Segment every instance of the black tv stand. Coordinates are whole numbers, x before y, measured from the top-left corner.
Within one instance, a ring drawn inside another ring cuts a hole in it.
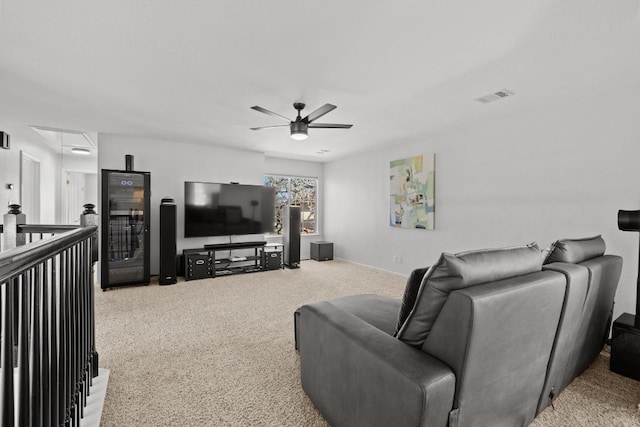
[[[242,273],[250,273],[264,270],[263,266],[265,251],[266,241],[211,244],[206,245],[202,248],[183,250],[185,279],[190,280],[206,278],[211,278],[228,275]],[[231,251],[242,250],[245,253],[234,255]],[[253,254],[246,254],[247,250],[253,249]],[[223,255],[219,252],[229,252]]]
[[[268,243],[265,241],[256,241],[254,242],[243,242],[233,243],[211,244],[205,245],[204,248],[206,250],[223,250],[249,248],[259,248],[263,247]]]

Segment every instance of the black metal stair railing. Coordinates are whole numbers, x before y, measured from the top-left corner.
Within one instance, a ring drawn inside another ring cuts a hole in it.
[[[40,240],[51,237],[57,234],[63,233],[78,228],[78,225],[41,225],[19,224],[17,227],[17,233],[24,235],[25,244],[33,243]],[[3,232],[3,224],[0,224],[0,236]],[[0,252],[4,248],[0,247]]]
[[[97,227],[91,226],[64,231],[60,229],[53,230],[43,227],[29,232],[62,233],[0,253],[0,426],[77,426],[82,418],[92,380],[98,373],[98,355],[95,346],[94,289],[93,265],[96,260]]]

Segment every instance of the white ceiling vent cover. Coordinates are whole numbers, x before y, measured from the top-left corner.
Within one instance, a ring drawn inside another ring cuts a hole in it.
[[[503,89],[498,91],[484,96],[476,99],[478,102],[486,104],[495,101],[514,95],[514,92],[510,90],[506,89]]]

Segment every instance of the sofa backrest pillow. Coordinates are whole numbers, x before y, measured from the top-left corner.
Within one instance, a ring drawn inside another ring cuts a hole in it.
[[[573,263],[577,264],[603,255],[606,249],[606,244],[600,235],[581,239],[566,239],[558,240],[552,244],[544,262],[546,264],[557,262]]]
[[[473,251],[454,254],[443,253],[436,264],[431,267],[425,275],[418,292],[414,306],[395,336],[408,344],[415,346],[422,346],[447,298],[450,292],[472,286],[541,271],[543,258],[537,244],[533,243],[528,245],[510,248]]]
[[[429,267],[414,269],[407,280],[405,291],[403,295],[401,307],[399,312],[395,330],[396,335],[404,323],[409,315],[415,304],[418,293],[423,279]]]

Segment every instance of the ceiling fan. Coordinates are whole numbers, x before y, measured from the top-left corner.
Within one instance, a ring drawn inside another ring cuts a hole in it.
[[[298,112],[297,118],[293,121],[288,118],[276,113],[258,106],[250,107],[255,110],[270,115],[281,118],[289,122],[289,125],[279,125],[258,127],[250,128],[253,130],[268,129],[289,126],[291,137],[296,140],[303,140],[308,138],[308,128],[330,128],[349,129],[354,125],[348,124],[339,124],[315,123],[316,120],[338,107],[331,104],[326,104],[312,112],[305,117],[301,117],[300,111],[306,107],[304,103],[297,102],[292,105]]]

